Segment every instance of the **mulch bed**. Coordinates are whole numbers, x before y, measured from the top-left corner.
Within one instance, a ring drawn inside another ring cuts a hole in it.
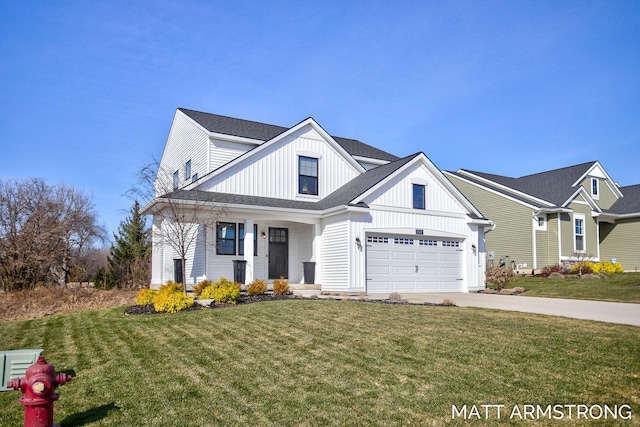
[[[318,300],[322,298],[315,297],[307,298],[290,294],[262,294],[257,296],[241,295],[235,304],[218,303],[214,302],[207,306],[203,306],[197,303],[193,306],[181,311],[194,311],[204,309],[211,309],[231,307],[243,304],[282,300]],[[430,302],[419,303],[415,303],[402,300],[370,300],[343,298],[335,298],[327,297],[321,299],[333,300],[344,300],[357,302],[385,304],[406,305],[443,306],[447,304],[428,303]],[[163,312],[159,312],[155,310],[152,303],[147,305],[134,305],[128,308],[125,312],[126,315],[163,314]]]

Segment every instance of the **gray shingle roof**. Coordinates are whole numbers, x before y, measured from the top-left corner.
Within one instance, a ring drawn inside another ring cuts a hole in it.
[[[606,212],[614,214],[633,214],[640,213],[640,184],[629,186],[619,188],[624,197],[618,199]]]
[[[557,206],[561,206],[575,192],[577,188],[571,186],[592,167],[595,161],[581,164],[515,178],[468,170],[465,170],[472,174],[537,198],[551,203]],[[502,190],[497,187],[492,187],[498,191],[505,193],[505,190]]]
[[[279,126],[252,121],[196,111],[183,108],[179,108],[179,110],[211,132],[253,139],[263,141],[267,141],[288,130],[288,128]],[[350,155],[365,157],[389,161],[398,160],[397,156],[376,148],[357,140],[333,136],[337,143],[341,145]]]
[[[358,176],[323,199],[316,202],[301,201],[226,193],[210,192],[196,190],[177,190],[160,197],[180,200],[187,200],[226,204],[233,204],[279,208],[319,211],[335,207],[348,205],[359,196],[385,179],[421,153],[417,153],[370,170]]]

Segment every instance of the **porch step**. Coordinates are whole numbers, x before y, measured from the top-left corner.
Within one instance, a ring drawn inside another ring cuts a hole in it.
[[[289,284],[289,289],[293,291],[294,290],[321,290],[321,285],[319,284]]]

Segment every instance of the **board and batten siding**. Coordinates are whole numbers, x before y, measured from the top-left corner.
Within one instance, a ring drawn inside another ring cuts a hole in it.
[[[618,219],[615,224],[605,223],[600,223],[600,237],[601,241],[600,250],[600,259],[607,262],[613,258],[617,258],[617,260],[627,272],[640,271],[640,217],[632,218]]]
[[[365,199],[365,202],[371,206],[386,206],[397,208],[413,209],[413,189],[412,185],[415,183],[425,186],[425,211],[432,211],[454,213],[462,215],[467,215],[466,209],[459,201],[454,198],[449,190],[443,186],[440,180],[433,176],[422,163],[415,163],[409,168],[403,171],[393,186],[389,188],[381,188]]]
[[[209,140],[208,136],[202,128],[192,122],[184,113],[177,111],[174,118],[160,163],[160,168],[157,180],[157,187],[159,188],[171,191],[173,188],[173,172],[179,171],[179,187],[191,183],[191,179],[185,181],[185,166],[187,161],[191,160],[191,176],[197,173],[200,177],[209,172],[208,155],[208,146]]]
[[[500,259],[507,256],[517,264],[525,263],[529,266],[533,266],[533,233],[532,235],[534,209],[469,183],[452,175],[448,175],[450,180],[485,217],[495,223],[495,228],[485,233],[487,255],[493,251],[495,266],[499,265]]]
[[[329,144],[316,132],[309,125],[288,136],[259,152],[247,156],[237,164],[214,177],[201,188],[206,191],[211,191],[295,200],[304,200],[315,201],[327,196],[346,183],[357,176],[359,172],[349,163],[345,157]],[[318,156],[318,196],[302,195],[298,193],[298,155]]]
[[[322,273],[322,286],[323,290],[338,291],[345,291],[351,286],[349,274],[351,262],[349,251],[349,225],[347,220],[343,218],[324,223],[323,225],[322,238],[322,261],[321,265]]]

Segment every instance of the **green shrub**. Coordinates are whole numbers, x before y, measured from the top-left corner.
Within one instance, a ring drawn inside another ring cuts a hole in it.
[[[143,305],[152,304],[154,298],[157,291],[152,289],[141,289],[136,297],[135,302],[139,305]]]
[[[267,290],[267,284],[264,280],[258,279],[256,279],[248,285],[247,290],[247,294],[252,296],[257,295],[264,294]]]
[[[240,294],[240,286],[238,283],[232,282],[222,276],[219,280],[212,285],[205,288],[202,292],[200,296],[201,299],[212,299],[217,302],[235,304]]]
[[[289,288],[288,281],[282,277],[279,279],[274,280],[273,285],[273,293],[276,294],[285,294],[289,293]]]
[[[209,280],[203,280],[193,287],[193,292],[198,296],[200,296],[204,289],[208,287],[214,285],[212,284],[214,283]]]
[[[589,274],[595,272],[595,264],[591,262],[587,261],[582,261],[572,265],[570,272],[572,274],[580,274],[578,275]]]
[[[603,273],[609,275],[616,273],[620,273],[624,272],[624,270],[620,263],[617,262],[613,263],[609,261],[604,261],[594,265],[594,273]]]
[[[156,311],[174,313],[190,307],[194,305],[194,299],[184,294],[182,285],[171,281],[168,281],[166,285],[162,285],[153,298],[154,307]]]

